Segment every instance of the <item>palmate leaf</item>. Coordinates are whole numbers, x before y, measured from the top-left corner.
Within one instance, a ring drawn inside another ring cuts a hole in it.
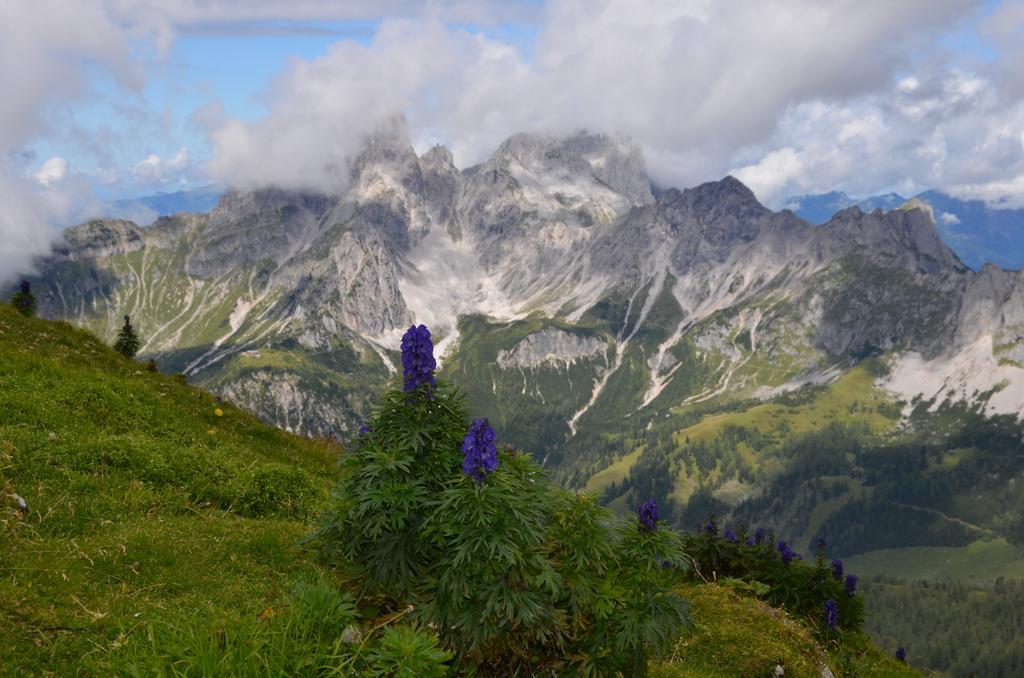
[[[638,675],[645,671],[647,652],[659,651],[687,619],[685,603],[668,589],[682,568],[663,568],[664,560],[683,567],[689,561],[679,536],[656,524],[641,531],[635,518],[621,523],[591,498],[558,488],[529,456],[510,449],[499,450],[494,462],[490,433],[479,421],[464,456],[462,448],[471,425],[462,395],[439,378],[435,387],[425,381],[410,392],[393,390],[386,393],[354,450],[343,460],[343,477],[319,535],[321,552],[346,556],[347,562],[331,559],[360,579],[364,592],[397,615],[411,605],[411,618],[436,630],[442,646],[453,652],[461,671],[472,675],[478,670],[499,675],[534,674],[536,668],[587,675]]]

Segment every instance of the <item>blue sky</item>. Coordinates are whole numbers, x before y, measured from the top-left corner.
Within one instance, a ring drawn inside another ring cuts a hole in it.
[[[269,20],[230,25],[215,23],[189,26],[176,38],[168,53],[158,56],[149,44],[134,44],[134,58],[146,67],[146,86],[139,92],[125,91],[104,69],[88,68],[88,85],[91,95],[69,107],[63,101],[41,114],[55,120],[53,127],[59,130],[68,118],[79,131],[74,135],[51,131],[32,140],[25,148],[34,161],[31,169],[36,170],[49,158],[60,157],[79,172],[92,173],[121,169],[123,174],[146,157],[172,158],[183,148],[187,148],[194,174],[179,175],[166,182],[138,182],[125,175],[116,183],[93,182],[94,191],[103,199],[109,200],[197,186],[211,181],[199,168],[211,153],[207,136],[194,117],[206,107],[219,107],[224,116],[251,123],[268,114],[266,89],[295,60],[311,61],[325,54],[331,45],[343,41],[370,47],[381,22],[377,20],[339,21],[307,21]],[[452,22],[450,27],[515,45],[528,61],[537,27],[521,22],[498,25],[471,25]],[[97,152],[93,140],[112,135],[122,135],[125,141]]]
[[[787,195],[841,189],[852,195],[933,188],[1006,206],[1024,206],[1024,3],[1020,0],[903,0],[891,3],[864,3],[860,0],[734,0],[303,0],[20,0],[0,4],[0,84],[7,98],[0,114],[0,202],[12,206],[0,218],[0,263],[44,250],[60,227],[103,209],[102,201],[221,182],[243,189],[267,185],[333,192],[344,189],[344,162],[380,120],[402,111],[415,149],[444,142],[462,167],[481,161],[512,133],[568,134],[579,129],[628,135],[640,148],[655,182],[683,187],[733,174],[749,185],[766,205],[780,207]]]

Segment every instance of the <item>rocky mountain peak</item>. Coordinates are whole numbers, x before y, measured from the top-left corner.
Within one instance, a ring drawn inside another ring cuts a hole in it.
[[[223,195],[215,208],[211,211],[207,226],[200,234],[185,267],[190,274],[206,278],[217,277],[243,264],[269,258],[279,263],[309,242],[317,235],[322,217],[333,207],[336,199],[321,194],[296,192],[273,188],[242,192],[233,190]]]
[[[420,181],[421,170],[418,158],[409,139],[408,126],[404,115],[399,114],[381,120],[366,138],[361,150],[353,159],[351,165],[353,184],[359,194],[375,194],[383,190],[393,190],[399,187],[412,188]]]
[[[565,140],[563,145],[567,149],[582,156],[588,162],[598,178],[614,190],[630,199],[633,203],[639,205],[653,203],[653,197],[644,157],[640,148],[629,136],[622,134],[612,136],[585,132],[581,132]]]
[[[424,169],[439,172],[457,172],[455,167],[452,153],[446,146],[438,144],[433,146],[421,156],[420,160]]]
[[[633,205],[651,204],[653,197],[642,151],[628,136],[597,134],[582,131],[562,139],[543,135],[522,133],[514,135],[501,144],[485,165],[486,168],[507,170],[517,177],[527,176],[544,180],[565,179],[578,183],[588,177],[625,198]]]
[[[857,206],[853,206],[838,213],[824,226],[833,247],[852,247],[857,250],[861,250],[873,258],[886,260],[907,269],[933,274],[937,274],[949,271],[964,272],[968,269],[945,244],[936,228],[932,210],[919,201],[906,203],[903,207],[884,213],[877,209],[867,215]]]
[[[673,190],[666,191],[658,200],[663,209],[676,214],[672,218],[679,222],[693,222],[688,230],[700,235],[718,248],[727,247],[738,241],[749,241],[757,236],[763,219],[773,213],[758,202],[752,191],[736,178],[728,176],[718,181],[708,182],[681,192]]]
[[[135,223],[125,220],[93,220],[66,230],[61,241],[55,244],[53,250],[54,255],[69,260],[81,260],[108,256],[136,251],[144,247],[142,231]]]

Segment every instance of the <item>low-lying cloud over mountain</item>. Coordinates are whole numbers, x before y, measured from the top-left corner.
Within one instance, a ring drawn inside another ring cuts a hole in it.
[[[995,6],[971,0],[913,0],[897,3],[781,1],[727,3],[623,0],[524,2],[298,2],[96,2],[83,5],[44,0],[31,3],[6,3],[0,11],[0,42],[7,55],[0,77],[8,104],[0,114],[0,195],[11,208],[0,215],[0,277],[5,277],[45,250],[56,231],[95,189],[169,192],[221,179],[242,189],[263,186],[322,191],[342,190],[352,156],[381,115],[404,111],[416,149],[445,142],[461,169],[479,162],[504,139],[516,132],[568,134],[583,128],[628,133],[642,149],[657,184],[690,186],[731,172],[750,186],[767,205],[780,206],[784,196],[844,186],[861,195],[891,189],[910,195],[927,188],[1008,205],[1020,204],[1024,191],[1024,92],[1019,76],[1021,12],[1012,4]],[[247,80],[220,66],[236,61],[247,40],[292,40],[276,62],[248,59],[261,75]],[[65,162],[61,178],[45,163],[56,158]]]

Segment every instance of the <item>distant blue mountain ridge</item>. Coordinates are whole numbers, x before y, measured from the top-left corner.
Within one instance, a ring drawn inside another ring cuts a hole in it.
[[[199,188],[166,193],[160,192],[155,194],[128,199],[121,199],[108,203],[106,217],[128,219],[145,226],[159,217],[184,212],[207,212],[213,209],[226,190],[223,184],[210,184]]]
[[[979,200],[962,200],[938,191],[930,190],[913,196],[932,206],[935,212],[936,226],[946,244],[971,268],[978,271],[986,261],[1008,269],[1024,269],[1024,209],[996,209]],[[787,198],[785,206],[806,221],[817,224],[825,224],[836,212],[856,205],[866,212],[879,208],[887,212],[905,203],[909,199],[891,192],[855,200],[839,190],[822,194],[809,194]]]

